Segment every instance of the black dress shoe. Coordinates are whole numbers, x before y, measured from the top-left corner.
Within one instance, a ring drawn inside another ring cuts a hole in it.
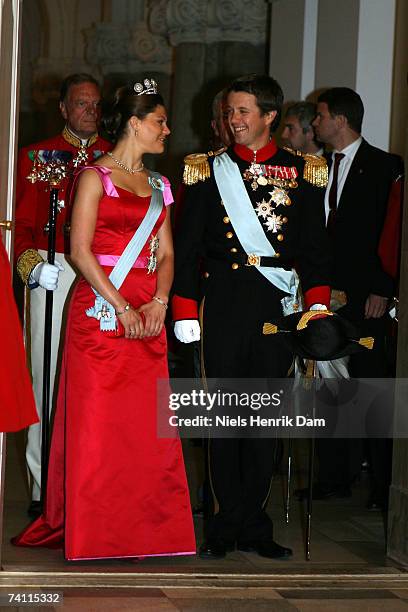
[[[221,540],[210,540],[202,544],[199,550],[199,557],[203,559],[221,559],[225,557],[227,552],[235,550],[233,544],[228,545]]]
[[[339,498],[346,498],[351,497],[351,492],[350,487],[346,486],[334,487],[325,487],[318,484],[313,486],[312,493],[312,500],[323,500],[328,499],[332,497]],[[309,491],[308,487],[301,489],[295,490],[295,495],[299,502],[308,499]]]
[[[248,552],[257,552],[260,556],[273,559],[282,559],[289,558],[293,556],[293,552],[290,548],[284,547],[278,544],[272,540],[268,540],[264,541],[249,543],[238,543],[237,548],[239,551]]]
[[[32,500],[27,510],[27,515],[34,519],[38,518],[42,513],[42,506],[41,502],[36,500]]]

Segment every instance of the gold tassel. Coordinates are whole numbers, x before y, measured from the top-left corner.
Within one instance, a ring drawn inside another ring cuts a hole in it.
[[[358,344],[359,344],[370,350],[373,349],[374,343],[374,338],[372,337],[363,337],[358,340]]]
[[[315,186],[320,187],[326,187],[328,183],[328,170],[327,163],[324,157],[308,154],[304,154],[303,157],[305,161],[304,171],[303,176],[304,179]]]
[[[307,359],[309,360],[306,360],[306,370],[305,377],[308,378],[314,378],[315,374],[315,361],[311,359]]]
[[[278,330],[278,328],[275,324],[269,323],[264,323],[263,328],[263,335],[276,334]]]
[[[317,316],[318,315],[325,314],[323,315],[333,316],[333,312],[332,312],[328,310],[315,310],[313,311],[306,311],[302,316],[299,321],[297,325],[297,331],[299,331],[306,328],[310,320]]]
[[[204,153],[199,154],[191,154],[185,157],[184,160],[185,165],[184,169],[183,178],[183,183],[187,185],[191,185],[196,184],[199,180],[204,181],[210,177],[210,167],[208,161],[208,155]]]
[[[314,383],[316,368],[316,361],[310,359],[305,360],[305,365],[306,369],[304,374],[301,379],[302,381],[302,386],[305,391],[310,391],[312,388]]]

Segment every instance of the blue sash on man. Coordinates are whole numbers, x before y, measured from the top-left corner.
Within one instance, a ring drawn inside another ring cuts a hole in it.
[[[213,166],[215,180],[229,218],[237,236],[243,248],[248,256],[269,257],[275,257],[275,250],[267,238],[247,192],[239,169],[237,164],[231,160],[227,153],[223,153],[215,158]],[[255,265],[258,271],[271,283],[289,295],[282,300],[284,315],[294,312],[297,301],[298,286],[299,282],[295,270],[286,270],[281,267],[272,267]]]

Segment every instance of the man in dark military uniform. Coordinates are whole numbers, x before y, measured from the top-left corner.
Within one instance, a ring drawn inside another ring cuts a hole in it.
[[[176,337],[184,343],[199,339],[198,302],[204,297],[202,326],[205,375],[211,378],[278,378],[287,376],[293,357],[280,335],[262,336],[262,328],[264,321],[273,320],[296,309],[297,296],[295,266],[301,280],[305,308],[327,306],[329,299],[329,258],[323,206],[324,190],[305,180],[304,176],[318,180],[318,173],[300,157],[278,148],[270,135],[279,123],[283,98],[279,84],[272,77],[253,75],[235,80],[227,90],[227,113],[235,144],[212,155],[193,155],[186,158],[184,181],[187,185],[178,231],[173,307]],[[271,482],[275,440],[259,439],[211,439],[209,448],[211,481],[219,510],[210,521],[206,541],[200,549],[201,557],[220,558],[237,543],[240,550],[254,550],[261,555],[272,558],[289,557],[293,551],[274,542],[272,522],[265,510]]]

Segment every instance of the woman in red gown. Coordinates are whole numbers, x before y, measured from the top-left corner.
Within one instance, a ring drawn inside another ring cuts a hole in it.
[[[35,406],[31,382],[27,366],[20,321],[12,290],[10,263],[0,235],[0,319],[2,323],[2,332],[0,346],[0,432],[15,432],[39,421]]]
[[[145,80],[143,84],[119,90],[111,113],[105,122],[118,141],[112,153],[99,159],[96,165],[84,168],[78,179],[71,224],[71,257],[83,276],[76,287],[71,300],[52,441],[45,513],[13,540],[16,545],[59,547],[63,543],[67,560],[195,554],[195,540],[180,439],[158,439],[156,427],[156,380],[168,378],[167,349],[164,321],[173,274],[173,253],[168,204],[173,202],[167,178],[161,184],[164,204],[146,242],[121,286],[117,289],[108,277],[146,215],[152,194],[149,172],[143,167],[142,156],[146,153],[163,153],[165,140],[169,133],[165,108],[154,82]],[[94,289],[115,311],[119,334],[100,330],[100,320],[85,313],[96,302]]]

